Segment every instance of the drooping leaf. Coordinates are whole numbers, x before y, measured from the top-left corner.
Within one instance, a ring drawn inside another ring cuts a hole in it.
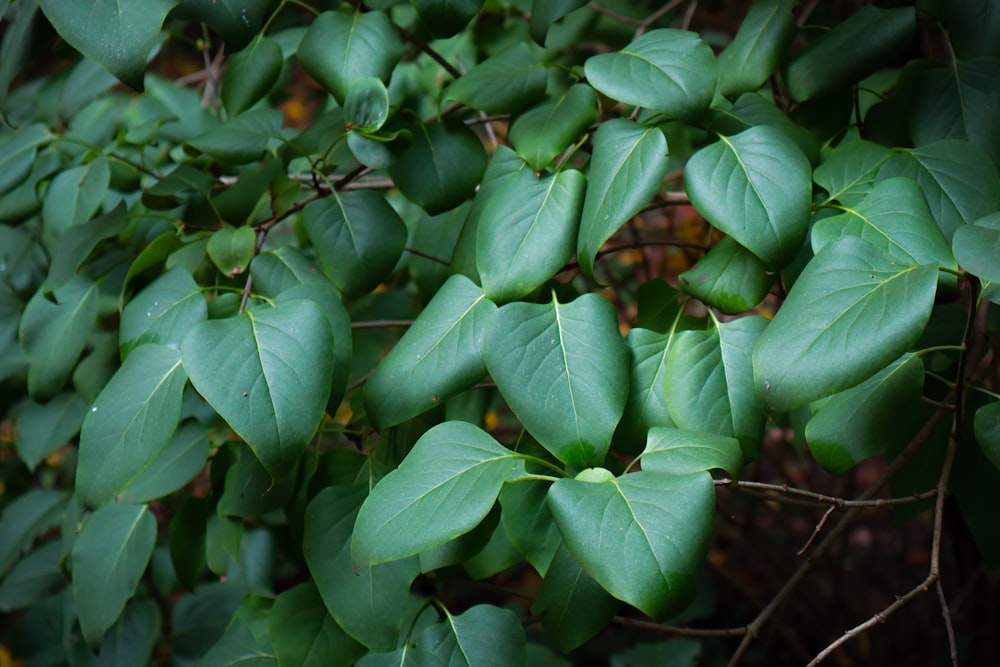
[[[64,392],[42,404],[29,399],[15,408],[14,422],[17,433],[16,440],[18,455],[32,472],[42,460],[67,442],[78,433],[89,406],[85,400],[77,393]]]
[[[846,142],[824,155],[823,162],[815,169],[813,176],[814,182],[828,192],[828,201],[837,200],[841,205],[849,207],[857,205],[872,190],[879,167],[894,155],[890,149],[872,142],[860,140]]]
[[[593,88],[584,84],[572,85],[562,96],[548,99],[519,115],[509,128],[509,139],[519,155],[536,171],[543,169],[560,155],[573,141],[599,119],[599,100]],[[547,7],[550,3],[542,3]]]
[[[35,293],[25,308],[19,326],[18,335],[28,362],[28,372],[27,383],[29,395],[38,400],[44,400],[58,393],[70,375],[89,338],[97,316],[98,306],[98,285],[79,275],[53,293],[54,303],[48,300],[41,289]]]
[[[307,582],[279,594],[269,615],[269,631],[279,664],[296,665],[300,667],[349,667],[365,652],[365,648],[349,637],[329,615],[315,584]]]
[[[590,639],[608,624],[620,607],[620,602],[603,589],[591,576],[586,573],[564,544],[560,544],[542,582],[541,588],[531,610],[540,617],[545,635],[556,647],[565,652],[575,649]]]
[[[435,37],[450,37],[466,26],[480,11],[484,4],[484,0],[411,0],[422,22]]]
[[[435,215],[454,208],[472,196],[486,168],[487,158],[482,144],[473,132],[463,124],[446,121],[426,125],[418,122],[412,128],[413,140],[409,147],[388,169],[393,181],[406,198],[424,209],[428,214]]]
[[[502,526],[510,539],[524,557],[540,575],[544,576],[561,542],[559,534],[545,500],[549,485],[547,482],[536,480],[520,480],[515,483],[506,485],[502,488],[499,499],[502,509],[501,518]]]
[[[380,193],[366,190],[346,193],[333,193],[306,206],[303,211],[304,226],[317,252],[318,261],[324,273],[346,297],[357,296],[371,291],[392,271],[402,254],[408,234],[403,221]]]
[[[892,178],[878,182],[861,202],[852,207],[845,207],[842,214],[816,221],[810,236],[814,253],[833,240],[846,236],[853,236],[866,240],[887,256],[911,264],[935,263],[953,269],[957,268],[946,241],[928,209],[919,185],[910,178]]]
[[[670,428],[658,427],[650,430],[646,447],[641,455],[642,471],[679,475],[684,475],[717,469],[725,470],[732,478],[738,477],[743,464],[743,459],[740,443],[734,438],[710,432],[700,432]]]
[[[930,315],[937,284],[937,266],[902,263],[887,257],[872,245],[858,238],[846,237],[826,245],[806,267],[792,288],[782,308],[761,335],[753,355],[755,379],[766,407],[773,413],[783,412],[851,387],[870,377],[900,356],[917,341]]]
[[[261,159],[272,142],[276,142],[281,133],[283,114],[275,109],[261,107],[249,110],[217,126],[211,128],[188,141],[185,146],[197,153],[203,153],[224,162],[235,164],[245,164]]]
[[[911,178],[921,186],[931,212],[948,241],[962,224],[969,224],[982,217],[1000,210],[1000,176],[995,165],[981,148],[967,141],[947,139],[913,149],[908,149],[900,152],[880,168],[876,180],[880,181],[899,176]]]
[[[483,349],[486,366],[507,403],[524,426],[542,445],[570,467],[581,468],[602,461],[623,411],[628,391],[628,365],[627,352],[620,335],[614,310],[607,300],[595,294],[587,294],[566,305],[554,299],[548,304],[511,303],[501,307],[488,327]]]
[[[283,61],[283,54],[279,43],[274,39],[260,34],[251,44],[230,56],[227,61],[226,71],[222,81],[221,101],[229,116],[236,116],[251,107],[268,93],[277,81]]]
[[[523,469],[519,458],[479,428],[465,422],[449,421],[432,428],[419,439],[400,467],[379,482],[361,508],[353,530],[352,557],[362,567],[400,559],[417,554],[466,533],[478,525],[492,508],[503,484]]]
[[[311,574],[329,613],[352,638],[375,652],[391,652],[398,644],[403,622],[407,615],[410,584],[419,572],[418,559],[412,558],[358,569],[356,575],[351,557],[351,535],[359,508],[367,493],[366,487],[330,486],[319,492],[306,508],[302,549]]]
[[[756,0],[746,15],[735,37],[718,56],[719,92],[726,96],[756,90],[770,77],[794,36],[795,24],[792,11],[796,0]]]
[[[210,452],[209,431],[205,426],[195,421],[188,421],[177,430],[164,448],[148,464],[147,468],[129,483],[120,496],[120,501],[135,503],[148,502],[168,495],[190,483],[204,467]]]
[[[727,314],[735,315],[750,310],[766,297],[774,283],[775,276],[759,258],[730,237],[725,237],[712,247],[707,254],[691,268],[678,276],[679,285],[687,293]]]
[[[222,273],[230,277],[243,273],[249,265],[254,253],[257,234],[252,228],[247,226],[235,227],[225,225],[220,229],[214,232],[209,238],[206,250],[211,260]]]
[[[583,173],[573,169],[565,169],[554,175],[538,176],[526,169],[513,173],[497,191],[482,211],[476,238],[476,264],[486,295],[494,301],[505,302],[526,296],[549,280],[572,258],[586,183]]]
[[[29,490],[15,498],[5,507],[0,522],[0,580],[8,573],[12,565],[33,545],[37,536],[50,528],[59,524],[66,506],[67,494],[53,489],[36,489]]]
[[[666,138],[657,127],[646,127],[625,119],[613,119],[602,124],[595,134],[592,162],[588,179],[588,185],[583,207],[577,251],[581,270],[593,280],[593,262],[600,247],[626,222],[648,204],[660,187],[668,167]]]
[[[40,7],[63,39],[88,58],[97,62],[123,82],[138,91],[142,91],[147,58],[157,39],[164,20],[178,0],[137,0],[124,3],[113,0],[98,0],[85,4],[55,0],[39,0]]]
[[[380,430],[404,422],[432,408],[475,383],[487,373],[482,357],[482,343],[486,328],[497,307],[484,295],[483,290],[463,276],[452,276],[441,288],[385,359],[378,366],[365,385],[366,413]]]
[[[764,415],[754,382],[751,353],[767,322],[765,318],[753,316],[718,324],[712,329],[701,331],[690,330],[678,333],[667,361],[664,376],[667,389],[667,403],[672,420],[680,429],[713,433],[738,439],[748,460],[756,457],[758,441],[764,426]]]
[[[95,512],[86,520],[74,543],[71,558],[73,574],[72,585],[81,631],[85,640],[93,646],[100,641],[106,631],[119,618],[127,602],[133,595],[152,554],[156,536],[156,521],[146,506],[111,502]]]
[[[694,205],[707,220],[728,234],[774,269],[790,261],[802,245],[808,226],[810,210],[811,166],[795,144],[783,134],[768,126],[756,126],[731,137],[720,137],[718,141],[698,151],[688,162],[684,175],[685,187]]]
[[[247,311],[235,317],[202,322],[191,329],[181,343],[181,354],[185,368],[195,388],[247,443],[264,466],[274,476],[281,476],[291,470],[318,427],[329,395],[333,362],[331,325],[316,305],[303,299],[295,299],[268,309]]]
[[[835,474],[841,475],[861,461],[887,449],[892,450],[903,445],[912,435],[905,426],[901,428],[899,415],[910,414],[919,407],[923,384],[924,368],[919,356],[908,354],[860,384],[835,395],[820,403],[818,410],[806,426],[805,436],[812,454],[824,468]]]
[[[353,129],[368,132],[375,132],[380,129],[388,117],[389,111],[389,98],[387,90],[381,80],[375,77],[364,77],[350,82],[344,104],[344,119]]]
[[[195,325],[207,319],[207,307],[200,288],[189,273],[179,266],[171,269],[159,277],[131,300],[123,309],[120,323],[119,340],[123,356],[127,356],[135,348],[147,342],[178,349],[185,334]]]
[[[588,82],[601,93],[626,104],[636,105],[660,112],[672,118],[682,118],[707,108],[715,92],[717,73],[716,60],[710,47],[694,32],[672,29],[657,29],[647,32],[618,52],[593,56],[585,62],[585,74]]]
[[[992,283],[1000,283],[1000,234],[1000,213],[995,213],[978,220],[972,225],[966,225],[957,229],[952,240],[952,246],[955,256],[962,268]]]
[[[470,107],[495,114],[517,112],[538,101],[544,95],[547,81],[546,71],[526,42],[519,42],[477,65],[449,86],[443,94],[443,102],[458,102]],[[501,86],[496,84],[500,79],[505,83]]]
[[[0,611],[8,612],[36,605],[48,595],[66,584],[66,575],[60,566],[63,559],[62,540],[50,540],[37,547],[19,561],[0,583]]]
[[[679,476],[655,472],[637,472],[616,479],[609,473],[597,482],[562,478],[549,489],[548,502],[567,547],[588,574],[613,596],[634,606],[654,619],[662,619],[683,610],[692,600],[697,590],[698,575],[711,538],[715,499],[714,486],[710,476],[704,473]]]
[[[829,31],[824,33],[797,55],[788,66],[785,79],[793,97],[802,102],[858,81],[880,68],[893,62],[909,45],[915,28],[915,10],[911,7],[884,9],[868,5]]]
[[[403,42],[388,17],[381,11],[362,12],[346,8],[344,10],[324,12],[314,19],[298,47],[297,58],[304,69],[333,94],[338,103],[344,103],[351,82],[367,77],[375,77],[386,82],[403,54]]]

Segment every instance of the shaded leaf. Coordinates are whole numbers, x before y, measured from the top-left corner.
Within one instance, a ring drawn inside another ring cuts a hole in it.
[[[123,502],[140,503],[163,497],[180,489],[192,481],[204,467],[210,451],[209,432],[205,426],[195,421],[188,421],[179,428],[167,444],[148,465],[148,467],[125,488],[119,497]]]
[[[519,115],[510,126],[508,138],[519,154],[537,172],[553,161],[599,118],[599,100],[593,88],[585,84],[574,84],[560,97],[548,99]],[[541,5],[548,8],[552,3],[547,2]]]
[[[179,266],[171,269],[155,280],[131,300],[123,309],[120,323],[119,340],[123,356],[127,356],[134,348],[146,343],[152,343],[178,349],[185,334],[195,325],[207,319],[207,307],[200,288],[189,273]]]
[[[35,605],[53,591],[67,584],[67,577],[61,566],[63,558],[62,545],[59,540],[51,540],[36,548],[18,562],[0,583],[0,611],[7,612]]]
[[[52,291],[64,285],[71,280],[99,243],[118,234],[125,226],[127,222],[126,209],[123,203],[117,206],[110,212],[86,223],[74,225],[63,232],[55,243],[48,275],[44,287],[46,291]]]
[[[279,664],[295,665],[299,667],[349,667],[367,650],[348,636],[329,615],[315,584],[307,582],[279,594],[269,616],[269,631]]]
[[[504,485],[499,496],[499,500],[502,508],[501,519],[502,525],[510,540],[538,573],[544,576],[561,542],[559,534],[546,502],[546,496],[550,483],[538,480],[520,480],[515,483]]]
[[[253,228],[246,226],[236,227],[224,226],[210,235],[206,249],[211,260],[221,272],[229,277],[233,277],[244,272],[253,257],[257,235]]]
[[[973,273],[981,278],[994,283],[1000,282],[1000,265],[997,260],[1000,255],[1000,214],[995,213],[976,221],[975,225],[966,225],[956,230],[952,242],[953,251],[962,268]]]
[[[984,455],[995,467],[1000,468],[1000,402],[994,401],[983,406],[976,410],[974,421],[974,431],[977,442]]]
[[[547,82],[547,73],[526,42],[518,42],[498,54],[478,64],[453,83],[444,91],[442,99],[443,103],[458,102],[475,109],[480,109],[493,114],[514,113],[538,101],[544,95]],[[503,85],[497,85],[497,81],[503,81]]]
[[[276,142],[281,133],[283,115],[279,110],[261,107],[247,111],[227,121],[209,129],[186,142],[185,147],[227,163],[244,164],[257,161],[262,158],[271,143]]]
[[[719,92],[726,96],[757,90],[770,77],[795,34],[795,23],[792,11],[796,0],[756,0],[747,13],[735,37],[718,56]]]
[[[59,239],[65,231],[90,219],[104,201],[110,185],[110,169],[108,159],[102,156],[86,164],[59,171],[52,179],[45,191],[42,202],[43,242],[48,249],[54,252]]]
[[[828,153],[824,154],[823,162],[815,169],[813,176],[814,182],[828,192],[828,201],[836,200],[845,207],[854,206],[861,202],[873,187],[879,167],[893,156],[892,151],[884,146],[863,140],[856,140],[843,143]]]
[[[16,441],[18,454],[29,470],[34,470],[38,464],[50,454],[76,436],[80,429],[89,406],[84,398],[77,393],[60,393],[43,405],[30,399],[15,408],[14,423],[17,433]]]
[[[642,471],[680,475],[684,475],[717,469],[723,470],[734,479],[738,477],[743,465],[743,458],[739,442],[734,438],[707,432],[700,432],[670,428],[658,427],[650,430],[647,445],[641,456]]]
[[[260,34],[250,45],[233,54],[227,59],[226,70],[222,80],[221,101],[229,116],[236,116],[251,107],[268,93],[277,81],[280,73],[284,57],[280,45],[276,40]]]
[[[7,574],[10,568],[22,555],[32,547],[37,536],[48,529],[59,524],[66,506],[67,494],[61,491],[35,488],[31,489],[11,500],[6,506],[0,519],[0,580]]]
[[[727,235],[714,245],[692,268],[678,275],[679,286],[687,293],[726,314],[734,315],[748,311],[758,304],[766,297],[775,281],[775,276],[759,258]]]
[[[422,22],[435,37],[449,37],[460,31],[464,27],[477,15],[484,5],[484,0],[411,0]]]
[[[205,23],[221,36],[226,43],[226,52],[234,53],[244,48],[259,32],[268,8],[272,3],[268,0],[214,0],[208,3],[198,0],[181,0],[176,12],[192,20]]]
[[[517,617],[511,610],[499,608],[491,605],[482,604],[474,606],[456,617],[447,612],[443,623],[431,625],[418,634],[415,640],[416,645],[437,656],[443,664],[456,667],[501,667],[509,665],[524,665],[526,661],[526,650],[524,632]]]
[[[353,129],[368,132],[374,132],[380,129],[388,117],[389,111],[389,98],[387,90],[381,80],[375,77],[365,77],[351,81],[348,89],[344,104],[344,119]]]

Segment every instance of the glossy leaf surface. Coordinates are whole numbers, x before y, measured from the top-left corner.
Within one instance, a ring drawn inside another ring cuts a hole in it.
[[[577,84],[570,87],[565,94],[553,99],[549,99],[520,114],[510,127],[509,138],[519,155],[536,171],[543,169],[572,144],[574,139],[598,120],[599,106],[597,94],[589,85]]]
[[[724,436],[714,433],[690,431],[672,428],[659,427],[650,430],[646,447],[641,455],[642,469],[648,472],[659,472],[668,474],[683,475],[719,469],[723,470],[733,478],[738,477],[743,464],[740,443],[734,438]]]
[[[458,667],[476,667],[480,665],[513,665],[526,664],[524,631],[516,615],[510,610],[488,605],[477,605],[458,615],[447,614],[444,622],[427,627],[415,640],[418,645],[438,657],[442,664]]]
[[[536,102],[544,95],[547,79],[546,73],[528,45],[522,42],[513,46],[475,66],[444,91],[443,102],[458,102],[475,109],[480,109],[490,113],[514,113]],[[496,82],[502,76],[505,82],[505,86],[497,86]]]
[[[756,90],[769,78],[776,67],[783,52],[794,37],[795,25],[792,9],[795,5],[795,0],[757,0],[747,13],[735,37],[718,56],[719,92],[727,96],[743,92]]]
[[[279,43],[274,39],[261,35],[249,45],[229,58],[222,84],[221,99],[226,110],[231,116],[235,116],[250,108],[268,93],[277,81],[283,61],[283,55]]]

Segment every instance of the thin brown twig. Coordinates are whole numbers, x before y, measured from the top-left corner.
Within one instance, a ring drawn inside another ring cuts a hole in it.
[[[449,62],[439,53],[429,45],[417,36],[403,27],[396,25],[395,28],[405,40],[411,43],[438,63],[449,75],[458,80],[463,74]]]
[[[896,498],[854,500],[828,495],[788,486],[787,484],[780,485],[761,482],[741,480],[734,482],[728,479],[721,479],[714,482],[719,486],[734,487],[740,490],[748,489],[758,491],[762,491],[777,495],[759,495],[778,502],[788,502],[784,495],[796,496],[807,500],[807,504],[811,506],[831,506],[835,508],[857,507],[864,508],[879,508],[884,506],[915,503],[933,497],[937,494],[937,487],[926,491],[909,496]]]
[[[953,625],[950,610],[940,577],[935,584],[938,598],[949,644],[950,656],[953,667],[958,667],[959,663],[957,644]]]
[[[612,622],[618,625],[643,629],[676,636],[693,637],[730,637],[743,635],[748,631],[745,626],[741,627],[717,629],[710,629],[688,628],[676,626],[670,626],[648,621],[621,616],[612,617]]]

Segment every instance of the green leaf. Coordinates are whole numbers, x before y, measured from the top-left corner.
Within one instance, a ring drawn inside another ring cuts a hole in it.
[[[58,240],[63,233],[73,226],[81,224],[89,220],[103,202],[108,192],[110,181],[110,167],[107,159],[101,156],[86,164],[61,171],[55,175],[47,187],[42,201],[43,241],[47,248],[54,251]]]
[[[365,652],[365,648],[349,637],[329,615],[315,584],[307,581],[279,594],[269,615],[269,632],[279,664],[303,667],[349,667]]]
[[[701,432],[671,428],[659,427],[650,430],[646,447],[641,455],[641,463],[643,471],[679,475],[685,475],[717,469],[723,470],[734,479],[738,477],[743,465],[742,451],[738,440],[712,432]]]
[[[416,645],[436,655],[443,664],[455,667],[466,667],[520,665],[526,664],[526,642],[521,623],[512,610],[499,608],[491,605],[482,604],[474,606],[456,617],[445,611],[445,620],[441,623],[426,627],[415,639]]]
[[[615,597],[634,606],[654,619],[666,618],[683,610],[694,598],[698,585],[698,576],[711,539],[715,499],[714,485],[709,474],[697,474],[679,476],[654,472],[638,472],[600,482],[560,479],[549,489],[548,502],[568,548],[590,576]]]
[[[511,303],[500,308],[490,324],[484,342],[483,353],[487,368],[507,403],[524,426],[544,447],[569,466],[579,469],[604,460],[613,432],[623,412],[628,390],[628,358],[618,329],[616,313],[609,301],[595,294],[585,294],[569,304],[562,305],[554,298],[550,304]]]
[[[605,95],[628,105],[636,105],[660,112],[672,118],[684,118],[708,108],[715,92],[717,71],[716,60],[710,47],[694,32],[672,29],[657,29],[647,32],[618,52],[593,56],[586,61],[584,71],[588,83]]]
[[[887,257],[866,241],[848,236],[828,244],[809,263],[792,288],[784,304],[758,341],[753,357],[755,380],[765,404],[772,413],[783,412],[851,387],[870,377],[900,356],[918,340],[928,320],[933,305],[937,281],[937,266],[904,264]]]
[[[909,353],[860,384],[821,402],[818,410],[806,426],[805,435],[810,451],[823,468],[840,476],[861,461],[887,449],[892,451],[905,444],[912,435],[909,428],[901,427],[899,415],[911,414],[919,408],[923,385],[924,369],[921,359]]]
[[[571,12],[587,4],[587,0],[533,0],[531,4],[530,19],[530,30],[532,38],[540,44],[544,44],[546,36],[552,24]]]
[[[33,606],[53,591],[66,585],[66,573],[60,568],[63,558],[61,540],[52,540],[43,544],[19,561],[0,583],[0,611],[6,612]]]
[[[345,10],[324,12],[314,19],[298,47],[297,58],[305,71],[331,92],[338,103],[344,104],[351,82],[368,77],[375,77],[386,82],[402,56],[404,48],[401,38],[386,15],[380,11],[361,12],[345,8]]]
[[[152,465],[171,440],[181,414],[182,392],[187,379],[177,350],[149,343],[136,348],[104,388],[88,412],[82,428],[76,482],[77,494],[84,503],[97,507],[110,501]]]
[[[27,382],[29,395],[38,400],[44,400],[58,393],[69,377],[87,343],[96,320],[98,308],[98,285],[78,275],[72,281],[54,291],[55,303],[46,298],[42,290],[36,292],[26,306],[19,327],[18,336],[29,364]]]
[[[54,246],[48,277],[45,282],[45,289],[49,291],[59,288],[71,280],[99,243],[118,234],[125,227],[127,220],[125,204],[121,203],[110,212],[86,223],[74,225],[60,235]]]
[[[271,250],[263,252],[256,256],[252,262],[250,268],[254,289],[269,297],[275,297],[286,290],[299,285],[320,285],[328,288],[333,287],[313,261],[307,258],[298,250],[290,246],[282,246]]]
[[[181,354],[185,368],[195,388],[249,446],[271,475],[279,477],[292,469],[318,428],[329,395],[333,362],[331,329],[325,316],[315,304],[297,298],[269,309],[250,311],[226,319],[205,321],[193,327],[181,342]]]
[[[11,566],[27,551],[33,546],[36,538],[50,528],[59,524],[66,506],[67,494],[61,491],[35,488],[29,490],[10,501],[6,506],[0,519],[0,579],[7,575]]]
[[[466,26],[480,11],[484,4],[484,0],[411,0],[422,22],[435,37],[450,37]]]
[[[428,125],[418,122],[412,128],[413,141],[409,147],[388,169],[393,181],[405,197],[425,210],[428,214],[435,215],[454,208],[472,196],[486,168],[487,158],[485,150],[474,132],[461,123],[446,120]]]
[[[828,243],[846,236],[859,237],[869,242],[887,256],[905,263],[916,264],[936,263],[940,266],[957,269],[947,242],[930,213],[919,185],[910,178],[892,178],[879,182],[858,205],[844,208],[842,214],[822,219],[815,223],[811,235],[813,251],[817,252]]]
[[[975,224],[963,226],[956,230],[952,242],[954,254],[963,269],[993,283],[1000,283],[1000,267],[997,260],[1000,255],[1000,213],[995,213],[979,220]]]
[[[244,48],[258,33],[263,23],[268,8],[271,4],[270,0],[215,0],[207,3],[200,0],[180,0],[176,13],[194,21],[205,23],[224,39],[227,53],[234,53]]]
[[[523,470],[521,460],[479,428],[464,422],[450,421],[432,428],[419,439],[400,467],[379,481],[360,510],[354,529],[351,558],[362,567],[405,558],[449,541],[475,528],[491,510],[504,483]]]
[[[544,96],[548,78],[545,69],[526,42],[518,42],[498,54],[478,64],[453,83],[443,92],[442,103],[458,102],[474,109],[479,109],[492,114],[515,113],[537,102]],[[497,81],[503,81],[503,85],[497,85]]]
[[[719,141],[700,150],[689,160],[684,175],[685,187],[694,205],[707,220],[729,235],[773,268],[781,267],[792,259],[801,246],[808,228],[810,209],[811,168],[807,159],[792,141],[776,129],[766,126],[756,126],[731,137],[720,137]]]
[[[187,271],[178,266],[171,269],[155,280],[129,302],[122,311],[119,335],[120,344],[123,356],[127,356],[132,350],[143,344],[152,343],[178,349],[185,334],[194,326],[207,319],[207,307],[201,290]]]
[[[765,421],[762,407],[754,383],[751,353],[767,322],[765,318],[753,316],[717,324],[715,328],[703,331],[690,330],[678,333],[666,362],[665,377],[667,403],[672,420],[681,429],[713,433],[738,439],[748,460],[756,457],[758,443]]]
[[[85,4],[55,0],[39,0],[39,4],[46,16],[63,39],[89,59],[94,60],[127,85],[139,91],[143,91],[143,80],[148,55],[158,39],[161,27],[167,14],[177,4],[177,0],[136,0],[125,3],[114,0],[98,0]]]
[[[189,421],[179,428],[164,448],[148,463],[148,467],[121,492],[120,499],[124,502],[141,503],[164,497],[180,489],[193,480],[204,467],[210,451],[209,432],[205,426],[195,421]]]
[[[365,77],[351,81],[349,86],[344,104],[344,119],[353,129],[368,132],[374,132],[380,129],[388,117],[389,109],[389,99],[388,92],[381,80],[375,77]]]
[[[775,276],[759,258],[730,237],[724,237],[700,260],[690,269],[678,275],[679,286],[687,293],[726,314],[733,315],[749,311],[766,297],[775,281]]]
[[[476,240],[476,263],[486,295],[495,301],[504,302],[521,298],[534,291],[557,273],[572,258],[586,184],[586,180],[581,172],[568,168],[552,175],[536,176],[532,171],[524,169],[510,175],[486,205],[480,216]]]
[[[354,570],[351,557],[351,535],[359,508],[367,493],[366,487],[346,487],[330,486],[319,492],[306,508],[302,549],[311,574],[329,613],[352,638],[375,652],[391,652],[398,644],[403,622],[408,615],[409,586],[419,572],[417,559],[413,558]]]
[[[231,116],[236,116],[250,108],[270,91],[278,79],[284,59],[280,45],[276,40],[260,34],[251,44],[230,56],[227,60],[225,73],[222,80],[221,101],[227,113]]]
[[[1000,402],[993,401],[976,410],[974,420],[974,431],[977,442],[982,452],[993,465],[1000,469]]]
[[[770,77],[795,35],[795,23],[792,11],[796,0],[756,0],[746,15],[735,37],[718,56],[719,92],[728,97],[744,92],[758,90]]]
[[[395,651],[384,653],[370,653],[357,662],[357,667],[442,667],[446,664],[434,654],[424,649],[407,644]]]
[[[206,249],[211,260],[220,271],[229,277],[233,277],[245,271],[254,255],[257,235],[253,228],[247,226],[235,227],[225,225],[210,235]]]
[[[272,142],[276,142],[281,133],[283,115],[279,110],[268,108],[257,108],[245,112],[221,124],[211,128],[186,142],[184,146],[198,153],[203,153],[221,161],[234,164],[246,164],[261,159]]]
[[[89,406],[80,394],[67,392],[59,394],[44,404],[29,399],[15,408],[14,423],[17,434],[16,442],[18,454],[29,470],[34,471],[38,464],[50,454],[76,436],[79,431]]]
[[[864,6],[855,14],[818,38],[798,54],[788,66],[785,79],[792,97],[802,102],[859,81],[880,68],[893,62],[910,45],[916,22],[914,8],[883,9],[873,6]]]
[[[668,167],[666,138],[658,128],[642,126],[626,119],[615,119],[604,122],[594,135],[592,163],[588,177],[588,187],[583,207],[577,251],[581,270],[593,280],[593,263],[599,249],[619,228],[647,204],[660,188]]]
[[[877,181],[899,176],[911,178],[920,184],[932,214],[949,242],[958,228],[1000,209],[1000,176],[995,165],[981,148],[966,141],[948,139],[914,149],[905,149],[882,166],[878,173]]]
[[[582,645],[607,626],[620,607],[620,602],[608,593],[586,573],[564,544],[560,545],[546,573],[537,597],[531,608],[532,613],[540,617],[546,637],[561,651],[568,652]]]
[[[133,601],[127,605],[121,617],[105,634],[98,649],[99,658],[94,661],[98,667],[108,665],[141,665],[150,663],[160,633],[161,619],[159,609],[154,601],[147,599],[142,601]]]
[[[538,480],[520,480],[515,483],[504,485],[499,496],[499,500],[502,508],[501,519],[502,526],[511,541],[537,572],[544,576],[561,542],[559,534],[546,501],[549,483]]]
[[[559,97],[548,99],[519,115],[510,126],[508,137],[512,145],[534,171],[541,171],[561,154],[599,118],[599,100],[593,88],[585,84],[575,84]],[[551,3],[544,3],[547,8]]]
[[[483,291],[464,276],[450,277],[365,384],[365,401],[367,415],[380,430],[402,423],[434,407],[471,386],[487,373],[482,357],[482,345],[486,327],[496,311],[496,306],[484,295]]]
[[[835,200],[845,207],[856,206],[872,190],[878,168],[893,156],[892,151],[884,146],[863,140],[855,140],[842,143],[836,148],[824,155],[823,162],[815,169],[813,176],[814,182],[828,192],[828,202]]]
[[[27,178],[36,159],[37,149],[51,141],[53,135],[49,131],[42,123],[35,123],[23,128],[18,134],[10,135],[0,144],[0,193],[7,193]]]
[[[127,602],[133,595],[152,553],[156,537],[156,520],[145,505],[134,505],[112,502],[93,513],[85,522],[74,543],[71,558],[73,575],[72,584],[81,631],[88,644],[95,645],[120,616]]]
[[[303,223],[316,251],[320,267],[336,288],[348,298],[368,293],[390,274],[403,252],[407,237],[407,229],[402,220],[381,194],[375,191],[363,190],[346,193],[333,193],[329,196],[310,203],[303,210]]]
[[[278,667],[277,660],[269,648],[264,648],[255,636],[249,623],[237,617],[231,622],[218,642],[196,663],[197,667],[208,667],[212,666],[227,667]]]

